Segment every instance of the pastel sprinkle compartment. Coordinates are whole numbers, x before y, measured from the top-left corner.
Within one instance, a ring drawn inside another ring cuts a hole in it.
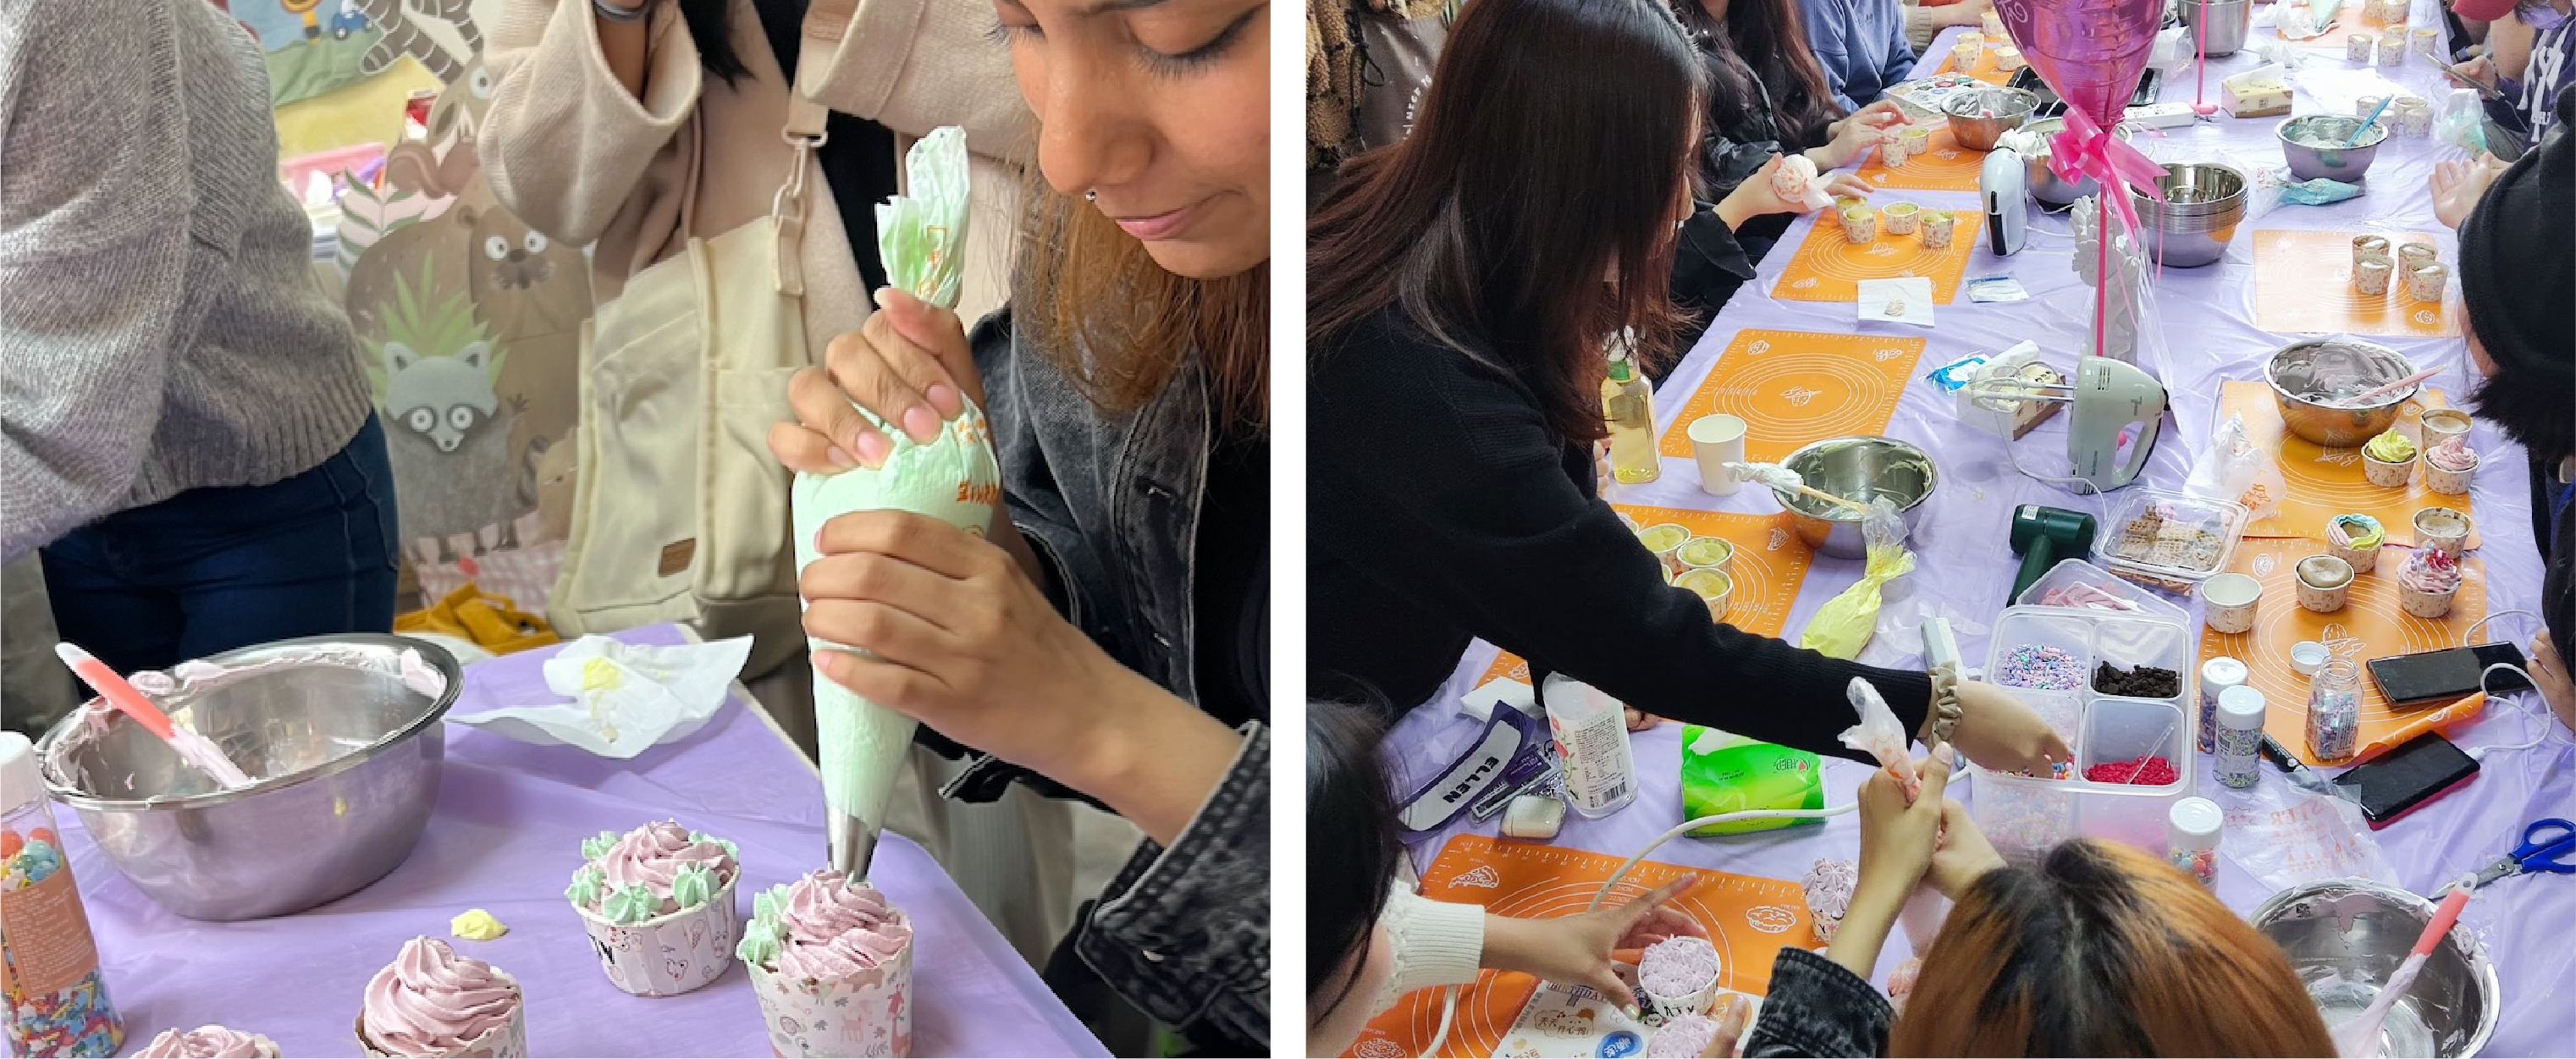
[[[2011,690],[2065,738],[2075,759],[2066,778],[2031,777],[1979,768],[1970,807],[1981,828],[2000,849],[2034,852],[2076,837],[2118,840],[2161,855],[2166,846],[2166,815],[2172,801],[2194,790],[2196,716],[2185,704],[2196,703],[2196,667],[2187,662],[2193,639],[2183,623],[2154,616],[2072,608],[2016,606],[2002,612],[1989,645],[1987,678],[2010,688],[2015,679],[2030,681],[2034,672],[2055,673],[2055,666],[2033,670],[2027,648],[2042,648],[2076,658],[2080,663],[2078,686],[2062,691],[2015,687]],[[2106,664],[2125,671],[2148,665],[2177,673],[2178,694],[2170,698],[2148,699],[2098,693],[2091,678],[2095,667]],[[2084,771],[2102,763],[2132,762],[2149,756],[2166,758],[2177,772],[2173,782],[2161,785],[2102,783],[2083,779]]]

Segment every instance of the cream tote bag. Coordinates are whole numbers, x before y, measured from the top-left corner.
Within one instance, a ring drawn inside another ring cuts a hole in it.
[[[790,532],[788,471],[774,459],[766,442],[771,425],[794,418],[786,397],[791,373],[810,364],[802,315],[801,245],[816,148],[823,142],[827,111],[791,87],[786,134],[797,157],[769,215],[710,239],[690,238],[684,251],[633,276],[617,299],[599,307],[581,335],[576,510],[548,618],[565,638],[666,622],[688,623],[709,639],[756,637],[745,677],[767,672],[804,646]],[[825,62],[849,15],[833,23],[819,1],[810,9],[799,67]]]

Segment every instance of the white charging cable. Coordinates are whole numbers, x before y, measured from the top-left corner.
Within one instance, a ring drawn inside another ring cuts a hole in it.
[[[2538,721],[2537,730],[2531,739],[2519,744],[2473,748],[2467,752],[2471,759],[2482,764],[2485,756],[2493,751],[2517,751],[2535,748],[2547,742],[2556,726],[2544,701],[2537,709],[2525,707],[2521,710]],[[2537,695],[2539,684],[2527,670],[2509,663],[2497,662],[2485,666],[2480,672],[2479,687],[2481,693],[2496,697],[2487,687],[2490,676],[2500,670],[2514,673],[2522,677],[2529,689]],[[2461,647],[2474,646],[2473,640],[2487,623],[2500,617],[2519,615],[2540,622],[2540,616],[2531,611],[2515,609],[2495,612],[2484,617],[2463,632]]]
[[[1605,882],[1586,907],[1585,912],[1597,910],[1614,889],[1638,864],[1662,846],[1688,832],[1705,827],[1742,821],[1772,819],[1823,819],[1856,811],[1857,802],[1816,810],[1798,809],[1748,810],[1711,815],[1688,820],[1661,835],[1623,863]],[[1460,987],[1451,985],[1447,990],[1442,1016],[1434,1038],[1422,1055],[1422,1059],[1430,1059],[1438,1054],[1454,1026]]]

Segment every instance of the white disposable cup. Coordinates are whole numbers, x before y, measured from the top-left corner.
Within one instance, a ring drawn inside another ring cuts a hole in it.
[[[1722,465],[1731,462],[1744,462],[1748,424],[1743,418],[1729,414],[1720,413],[1703,416],[1693,421],[1686,430],[1700,471],[1702,490],[1710,495],[1729,496],[1738,492],[1742,484],[1739,478]]]
[[[2221,573],[2201,583],[2201,592],[2206,606],[2205,621],[2210,630],[2225,634],[2242,634],[2253,628],[2262,590],[2261,582],[2251,576],[2233,573]]]

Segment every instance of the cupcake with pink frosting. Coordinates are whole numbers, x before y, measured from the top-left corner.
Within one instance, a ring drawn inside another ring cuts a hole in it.
[[[1846,860],[1818,859],[1802,881],[1805,901],[1811,914],[1814,934],[1818,943],[1830,943],[1846,914],[1857,883],[1857,864]]]
[[[279,1059],[281,1052],[274,1042],[264,1036],[242,1032],[218,1025],[208,1025],[183,1033],[175,1029],[162,1031],[144,1050],[136,1053],[138,1059]]]
[[[420,936],[405,943],[395,960],[369,980],[355,1029],[367,1056],[429,1059],[525,1059],[528,1055],[523,994],[515,978],[483,961],[458,954],[442,940]]]
[[[695,990],[723,976],[741,930],[735,891],[740,877],[739,850],[733,843],[684,828],[672,820],[647,824],[624,835],[606,831],[582,844],[585,860],[565,894],[584,921],[603,970],[620,989],[638,996],[672,996]]]
[[[1683,935],[1656,942],[1641,953],[1637,979],[1659,1017],[1667,1020],[1684,1015],[1704,1014],[1719,985],[1724,960],[1707,938]]]
[[[2480,463],[2479,454],[2467,444],[2465,435],[2454,435],[2423,451],[2421,458],[2425,468],[2425,485],[2436,492],[2451,495],[2463,495],[2469,492],[2472,479]]]
[[[2446,617],[2464,580],[2459,560],[2440,550],[2418,549],[2404,564],[2398,578],[2400,605],[2407,614],[2428,620]]]
[[[753,918],[736,950],[752,979],[772,1045],[778,1056],[908,1055],[910,1045],[913,932],[908,918],[875,889],[838,872],[818,871],[755,897]]]

